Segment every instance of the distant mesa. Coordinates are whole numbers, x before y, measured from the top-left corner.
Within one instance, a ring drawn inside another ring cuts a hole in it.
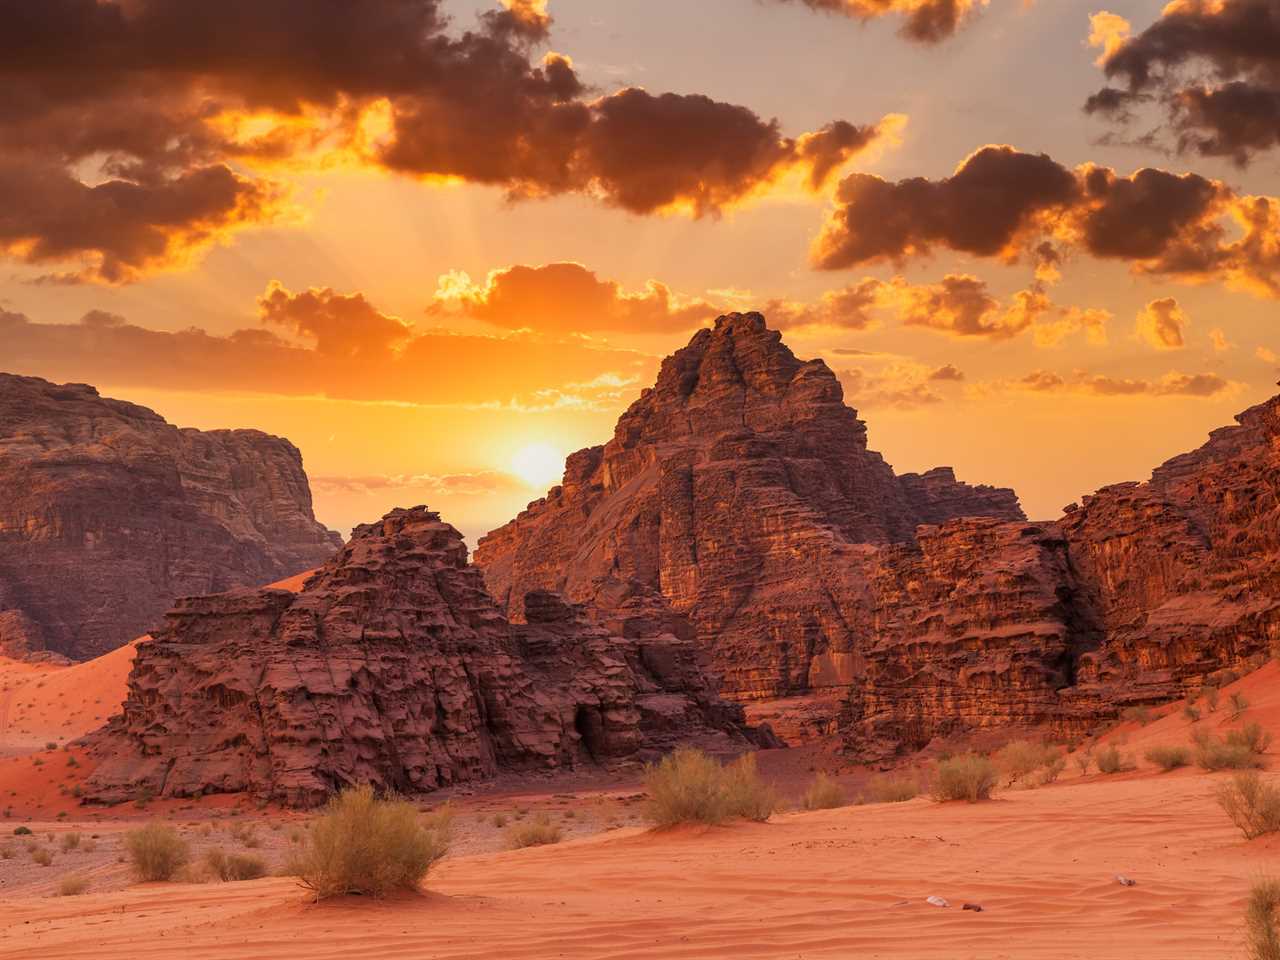
[[[0,656],[88,659],[117,648],[150,629],[177,597],[268,583],[316,566],[341,546],[341,538],[315,521],[309,485],[298,450],[284,439],[253,430],[201,431],[174,427],[146,407],[101,397],[93,387],[80,384],[57,385],[38,378],[0,374]]]
[[[351,541],[294,592],[269,588],[181,600],[152,639],[139,645],[122,714],[86,740],[98,764],[84,787],[86,801],[115,802],[146,795],[171,798],[246,791],[262,799],[309,807],[347,784],[370,783],[380,789],[414,793],[493,777],[500,773],[549,771],[656,758],[679,743],[694,743],[714,752],[733,753],[770,740],[746,727],[741,708],[718,699],[690,641],[669,631],[680,622],[659,598],[639,593],[618,603],[609,626],[592,622],[578,609],[547,592],[535,591],[523,600],[526,623],[511,625],[491,600],[458,532],[422,506],[355,529]]]

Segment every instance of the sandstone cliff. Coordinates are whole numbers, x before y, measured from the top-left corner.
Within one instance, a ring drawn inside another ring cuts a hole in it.
[[[866,445],[865,431],[824,364],[797,361],[757,314],[722,318],[663,364],[657,383],[620,420],[612,442],[569,457],[563,484],[481,542],[476,556],[492,592],[518,617],[522,590],[545,586],[590,603],[603,617],[634,582],[659,592],[694,622],[699,645],[726,680],[725,691],[791,741],[838,731],[851,753],[874,760],[923,746],[936,737],[980,728],[1048,725],[1063,730],[1083,730],[1129,706],[1181,696],[1217,672],[1280,645],[1280,397],[1247,411],[1198,450],[1155,469],[1150,481],[1106,487],[1054,522],[1027,523],[1010,491],[960,485],[948,468],[898,477]]]
[[[315,521],[300,453],[287,440],[251,430],[201,432],[173,427],[147,408],[101,397],[93,387],[0,374],[0,652],[18,656],[44,650],[81,659],[104,653],[147,631],[178,596],[267,583],[316,566],[342,545],[339,537]]]
[[[340,786],[367,781],[381,789],[420,792],[517,770],[552,770],[586,764],[651,758],[683,741],[723,751],[748,746],[741,709],[719,701],[698,665],[692,644],[669,633],[650,614],[661,607],[652,597],[619,617],[621,636],[584,618],[579,610],[550,594],[535,591],[524,601],[527,623],[510,625],[490,598],[458,532],[423,507],[390,512],[380,523],[359,527],[342,551],[318,570],[297,594],[279,590],[241,591],[180,601],[152,640],[139,645],[123,713],[87,740],[101,761],[85,788],[90,801],[117,801],[139,795],[190,796],[208,792],[249,791],[262,798],[303,806],[320,802]]]
[[[845,609],[867,586],[865,577],[849,577],[844,570],[862,546],[913,542],[917,524],[976,514],[1011,519],[1023,518],[1013,491],[959,484],[948,468],[898,478],[880,455],[867,449],[865,426],[845,403],[838,379],[823,362],[798,360],[758,313],[724,316],[663,363],[656,383],[621,416],[611,442],[569,456],[563,482],[510,523],[482,539],[475,555],[493,595],[517,619],[523,616],[522,597],[532,589],[549,589],[607,612],[621,583],[658,592],[690,620],[728,695],[740,698],[778,697],[848,684],[866,623],[849,617]]]

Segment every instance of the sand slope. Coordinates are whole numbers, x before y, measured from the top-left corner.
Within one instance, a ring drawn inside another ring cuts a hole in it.
[[[1191,960],[1241,955],[1240,915],[1249,883],[1261,870],[1280,863],[1274,841],[1242,842],[1211,798],[1220,775],[1189,774],[1060,784],[977,805],[914,802],[782,816],[771,824],[653,833],[630,829],[552,847],[451,859],[432,872],[428,895],[381,903],[361,901],[312,905],[289,879],[206,886],[150,885],[80,898],[11,900],[0,904],[0,957],[120,960],[374,957],[655,960],[690,958],[914,958],[1050,960],[1124,958]],[[922,902],[931,893],[950,899],[952,908],[940,909]],[[1117,884],[1117,871],[1137,879],[1135,888]],[[982,914],[960,910],[965,900],[983,904]]]

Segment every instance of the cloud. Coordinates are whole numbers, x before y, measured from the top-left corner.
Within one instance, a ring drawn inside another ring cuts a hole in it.
[[[1090,42],[1103,49],[1098,62],[1109,80],[1122,85],[1105,87],[1088,99],[1085,109],[1124,124],[1135,120],[1135,106],[1155,102],[1170,132],[1176,149],[1205,155],[1227,157],[1244,166],[1261,153],[1280,146],[1280,9],[1273,0],[1177,0],[1166,5],[1157,20],[1139,33],[1130,36],[1129,25],[1113,13],[1094,14]],[[1162,139],[1158,129],[1142,137],[1150,143]]]
[[[392,490],[411,490],[429,496],[442,495],[479,496],[525,490],[529,485],[513,475],[497,471],[479,471],[481,472],[440,475],[364,475],[342,476],[322,475],[310,477],[311,486],[318,492],[352,494],[363,494]]]
[[[1225,332],[1220,328],[1214,328],[1209,331],[1210,338],[1214,352],[1224,352],[1233,348],[1234,344],[1230,342]]]
[[[893,15],[904,19],[899,32],[906,39],[922,43],[937,43],[954,35],[963,24],[975,14],[979,7],[986,6],[989,0],[774,0],[774,2],[798,2],[814,10],[843,15],[863,21],[867,21]]]
[[[1149,167],[1125,175],[1093,163],[1070,170],[1043,154],[1026,154],[1008,146],[985,146],[968,156],[951,176],[934,181],[920,177],[892,182],[872,175],[852,174],[839,185],[836,204],[810,254],[816,268],[829,270],[925,257],[938,248],[1005,262],[1031,261],[1036,271],[1056,274],[1061,255],[1058,247],[1128,264],[1134,273],[1167,276],[1189,283],[1219,282],[1263,296],[1280,298],[1280,198],[1239,194],[1224,183],[1189,173],[1180,175]],[[1045,254],[1045,242],[1057,243],[1051,258]]]
[[[713,214],[794,178],[812,190],[821,189],[847,162],[901,123],[857,125],[840,119],[806,135],[784,136],[777,121],[700,94],[653,93],[634,87],[600,96],[586,87],[566,55],[537,52],[551,26],[544,0],[512,0],[481,14],[469,29],[453,29],[438,0],[384,0],[378,3],[328,3],[320,16],[310,0],[43,0],[0,4],[0,53],[4,54],[5,97],[0,106],[0,252],[27,263],[68,263],[69,276],[118,284],[182,265],[243,229],[275,222],[288,213],[284,191],[270,177],[298,171],[348,166],[387,170],[428,183],[451,181],[495,186],[514,199],[577,193],[634,213]]]
[[[483,284],[474,284],[466,273],[456,272],[442,276],[428,313],[433,316],[465,316],[509,330],[527,329],[547,333],[614,331],[633,332],[670,332],[691,330],[715,318],[718,308],[704,300],[679,298],[665,284],[649,279],[643,292],[627,293],[616,280],[600,279],[596,273],[577,263],[562,262],[536,266],[515,265],[491,271]]]
[[[1190,321],[1175,298],[1167,297],[1150,301],[1137,315],[1134,334],[1142,341],[1157,350],[1171,350],[1182,349],[1185,345],[1185,334]]]
[[[950,375],[934,376],[940,371],[908,359],[895,359],[875,370],[853,368],[837,371],[849,404],[861,409],[881,408],[885,407],[902,410],[915,410],[944,402],[944,397],[934,389],[934,384],[961,379]],[[939,368],[948,371],[956,368]]]
[[[1280,355],[1265,346],[1258,346],[1255,351],[1255,355],[1261,360],[1266,363],[1274,365],[1280,365]]]
[[[178,390],[225,390],[289,396],[320,396],[346,400],[529,410],[618,408],[657,372],[657,358],[630,351],[599,347],[577,340],[517,332],[501,336],[460,335],[444,330],[412,330],[368,304],[362,296],[318,289],[295,294],[273,283],[260,301],[264,321],[282,326],[304,342],[293,342],[268,329],[243,329],[222,337],[196,328],[171,332],[143,328],[93,311],[77,323],[39,324],[18,313],[0,312],[0,342],[5,343],[5,369],[54,379]],[[368,331],[344,324],[350,316],[372,313],[377,319]]]
[[[807,326],[821,326],[857,330],[870,330],[879,324],[872,312],[881,305],[886,287],[884,282],[874,278],[865,278],[859,282],[838,290],[826,291],[815,301],[806,302],[775,298],[767,301],[762,311],[776,329],[785,329]]]
[[[1014,392],[1041,394],[1066,394],[1106,398],[1179,396],[1203,399],[1217,397],[1232,391],[1234,384],[1214,373],[1187,374],[1173,370],[1156,380],[1119,377],[1076,370],[1069,375],[1043,370],[1036,370],[1020,378],[989,381],[974,385],[970,390],[977,396]]]
[[[953,365],[947,364],[932,371],[929,375],[927,379],[931,381],[948,381],[957,382],[965,380],[965,374]]]

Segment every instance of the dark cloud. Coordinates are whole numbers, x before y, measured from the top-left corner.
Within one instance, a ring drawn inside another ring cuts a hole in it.
[[[767,301],[762,311],[776,329],[786,329],[805,326],[825,326],[856,330],[870,329],[878,324],[873,311],[880,305],[887,285],[878,279],[864,277],[862,281],[838,290],[824,292],[816,301],[801,301],[774,299]]]
[[[653,94],[635,87],[596,97],[583,84],[567,56],[536,51],[551,23],[542,0],[510,0],[463,30],[451,25],[436,0],[62,0],[0,0],[0,250],[25,261],[79,263],[73,274],[116,283],[177,265],[238,229],[273,221],[280,213],[280,190],[266,179],[276,170],[345,164],[381,168],[426,181],[449,179],[496,186],[515,199],[577,192],[637,214],[679,209],[700,217],[744,200],[794,173],[815,190],[884,131],[840,121],[794,139],[747,108],[698,95]]]
[[[1193,174],[1179,175],[1147,167],[1126,176],[1092,163],[1070,170],[1046,156],[1023,153],[1006,146],[987,146],[968,157],[952,176],[935,181],[919,178],[891,182],[866,174],[852,174],[839,185],[837,204],[812,251],[813,264],[822,269],[840,269],[863,263],[896,262],[928,255],[935,247],[1009,262],[1024,259],[1033,263],[1038,276],[1056,275],[1063,249],[1128,263],[1135,272],[1168,275],[1190,282],[1222,282],[1266,296],[1280,297],[1280,199],[1241,195],[1225,184]]]
[[[986,5],[987,0],[774,0],[774,2],[797,2],[814,10],[842,15],[865,21],[891,16],[903,18],[899,33],[909,40],[924,43],[936,43],[951,37],[978,8]]]
[[[950,363],[934,370],[927,378],[931,381],[948,381],[957,382],[965,380],[965,376],[963,372]]]
[[[1135,120],[1135,104],[1158,102],[1178,149],[1203,155],[1229,157],[1242,166],[1260,153],[1280,146],[1280,5],[1274,0],[1179,0],[1166,6],[1157,20],[1135,36],[1129,36],[1129,23],[1113,14],[1095,14],[1094,43],[1104,49],[1099,62],[1109,80],[1122,82],[1122,87],[1109,86],[1090,97],[1084,109],[1127,123]]]
[[[721,312],[713,305],[701,299],[680,300],[662,283],[650,279],[643,292],[627,293],[617,281],[598,278],[596,274],[578,263],[565,262],[536,266],[515,265],[490,272],[484,285],[473,284],[466,275],[445,275],[428,314],[442,316],[463,315],[511,330],[528,329],[544,333],[684,331],[700,326]]]
[[[263,319],[286,328],[307,342],[290,342],[268,329],[244,329],[222,337],[196,328],[170,332],[138,327],[95,310],[78,323],[42,324],[14,312],[0,312],[0,343],[4,344],[4,369],[61,380],[181,390],[231,390],[289,396],[323,396],[335,399],[477,406],[512,406],[526,409],[613,406],[638,382],[648,382],[658,367],[655,358],[624,350],[595,348],[580,341],[525,334],[492,337],[461,335],[439,330],[411,331],[393,317],[379,313],[360,296],[318,289],[295,294],[274,283],[261,300]],[[376,314],[368,327],[347,325],[348,318]]]

